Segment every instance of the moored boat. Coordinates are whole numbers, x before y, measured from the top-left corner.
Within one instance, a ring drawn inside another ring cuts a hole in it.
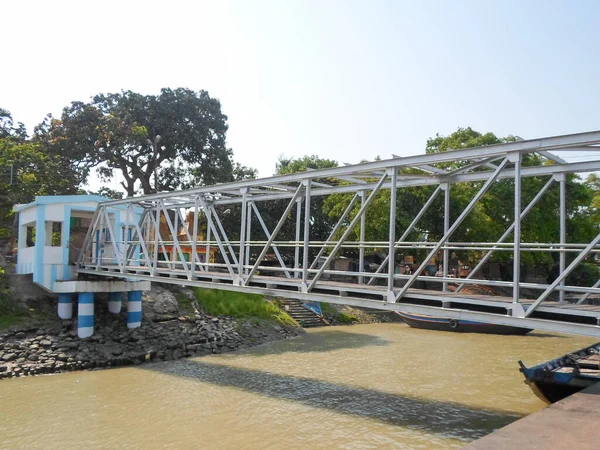
[[[596,344],[528,368],[519,360],[520,370],[525,377],[525,382],[539,398],[548,403],[553,403],[563,399],[570,395],[580,391],[600,381],[600,342]]]
[[[458,319],[450,319],[431,316],[406,313],[395,311],[409,326],[416,328],[432,330],[471,333],[497,334],[506,335],[523,335],[533,330],[530,329],[501,325]]]

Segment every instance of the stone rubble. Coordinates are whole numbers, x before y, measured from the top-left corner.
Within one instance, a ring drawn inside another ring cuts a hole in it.
[[[53,328],[10,331],[0,335],[0,379],[24,376],[135,365],[150,361],[168,361],[188,357],[229,352],[276,340],[294,337],[305,332],[300,328],[283,326],[272,322],[259,322],[255,320],[239,320],[229,317],[212,317],[202,314],[192,316],[182,316],[166,321],[154,322],[146,318],[140,328],[130,330],[126,328],[125,312],[118,315],[106,314],[98,316],[94,335],[87,339],[78,339],[76,321],[62,321],[62,328]],[[167,313],[156,315],[164,320]]]

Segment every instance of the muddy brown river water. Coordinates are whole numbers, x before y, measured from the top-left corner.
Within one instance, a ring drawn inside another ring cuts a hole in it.
[[[459,447],[544,406],[523,382],[517,363],[519,358],[529,365],[593,343],[594,339],[534,332],[527,336],[499,336],[450,333],[411,329],[402,324],[375,324],[314,329],[301,338],[272,343],[242,352],[117,369],[3,380],[0,384],[0,448],[21,449],[156,448],[255,449],[326,448],[362,449],[379,448],[442,448]]]

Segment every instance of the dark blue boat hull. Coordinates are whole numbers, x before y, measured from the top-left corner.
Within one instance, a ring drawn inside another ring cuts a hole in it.
[[[559,401],[600,381],[600,377],[583,374],[577,371],[566,373],[556,372],[555,370],[565,366],[572,366],[572,361],[588,354],[596,354],[600,353],[600,343],[598,343],[580,350],[540,364],[528,368],[519,360],[520,370],[525,377],[525,382],[540,399],[550,404]]]
[[[499,334],[502,335],[523,335],[529,333],[531,329],[492,324],[472,321],[441,318],[438,317],[409,314],[402,312],[395,312],[410,326],[416,328],[441,331],[447,331],[469,333]]]

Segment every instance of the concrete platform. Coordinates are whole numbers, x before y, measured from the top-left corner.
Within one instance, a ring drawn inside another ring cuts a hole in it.
[[[511,449],[600,449],[600,382],[584,390],[531,415],[517,421],[480,439],[465,447],[470,450]]]

